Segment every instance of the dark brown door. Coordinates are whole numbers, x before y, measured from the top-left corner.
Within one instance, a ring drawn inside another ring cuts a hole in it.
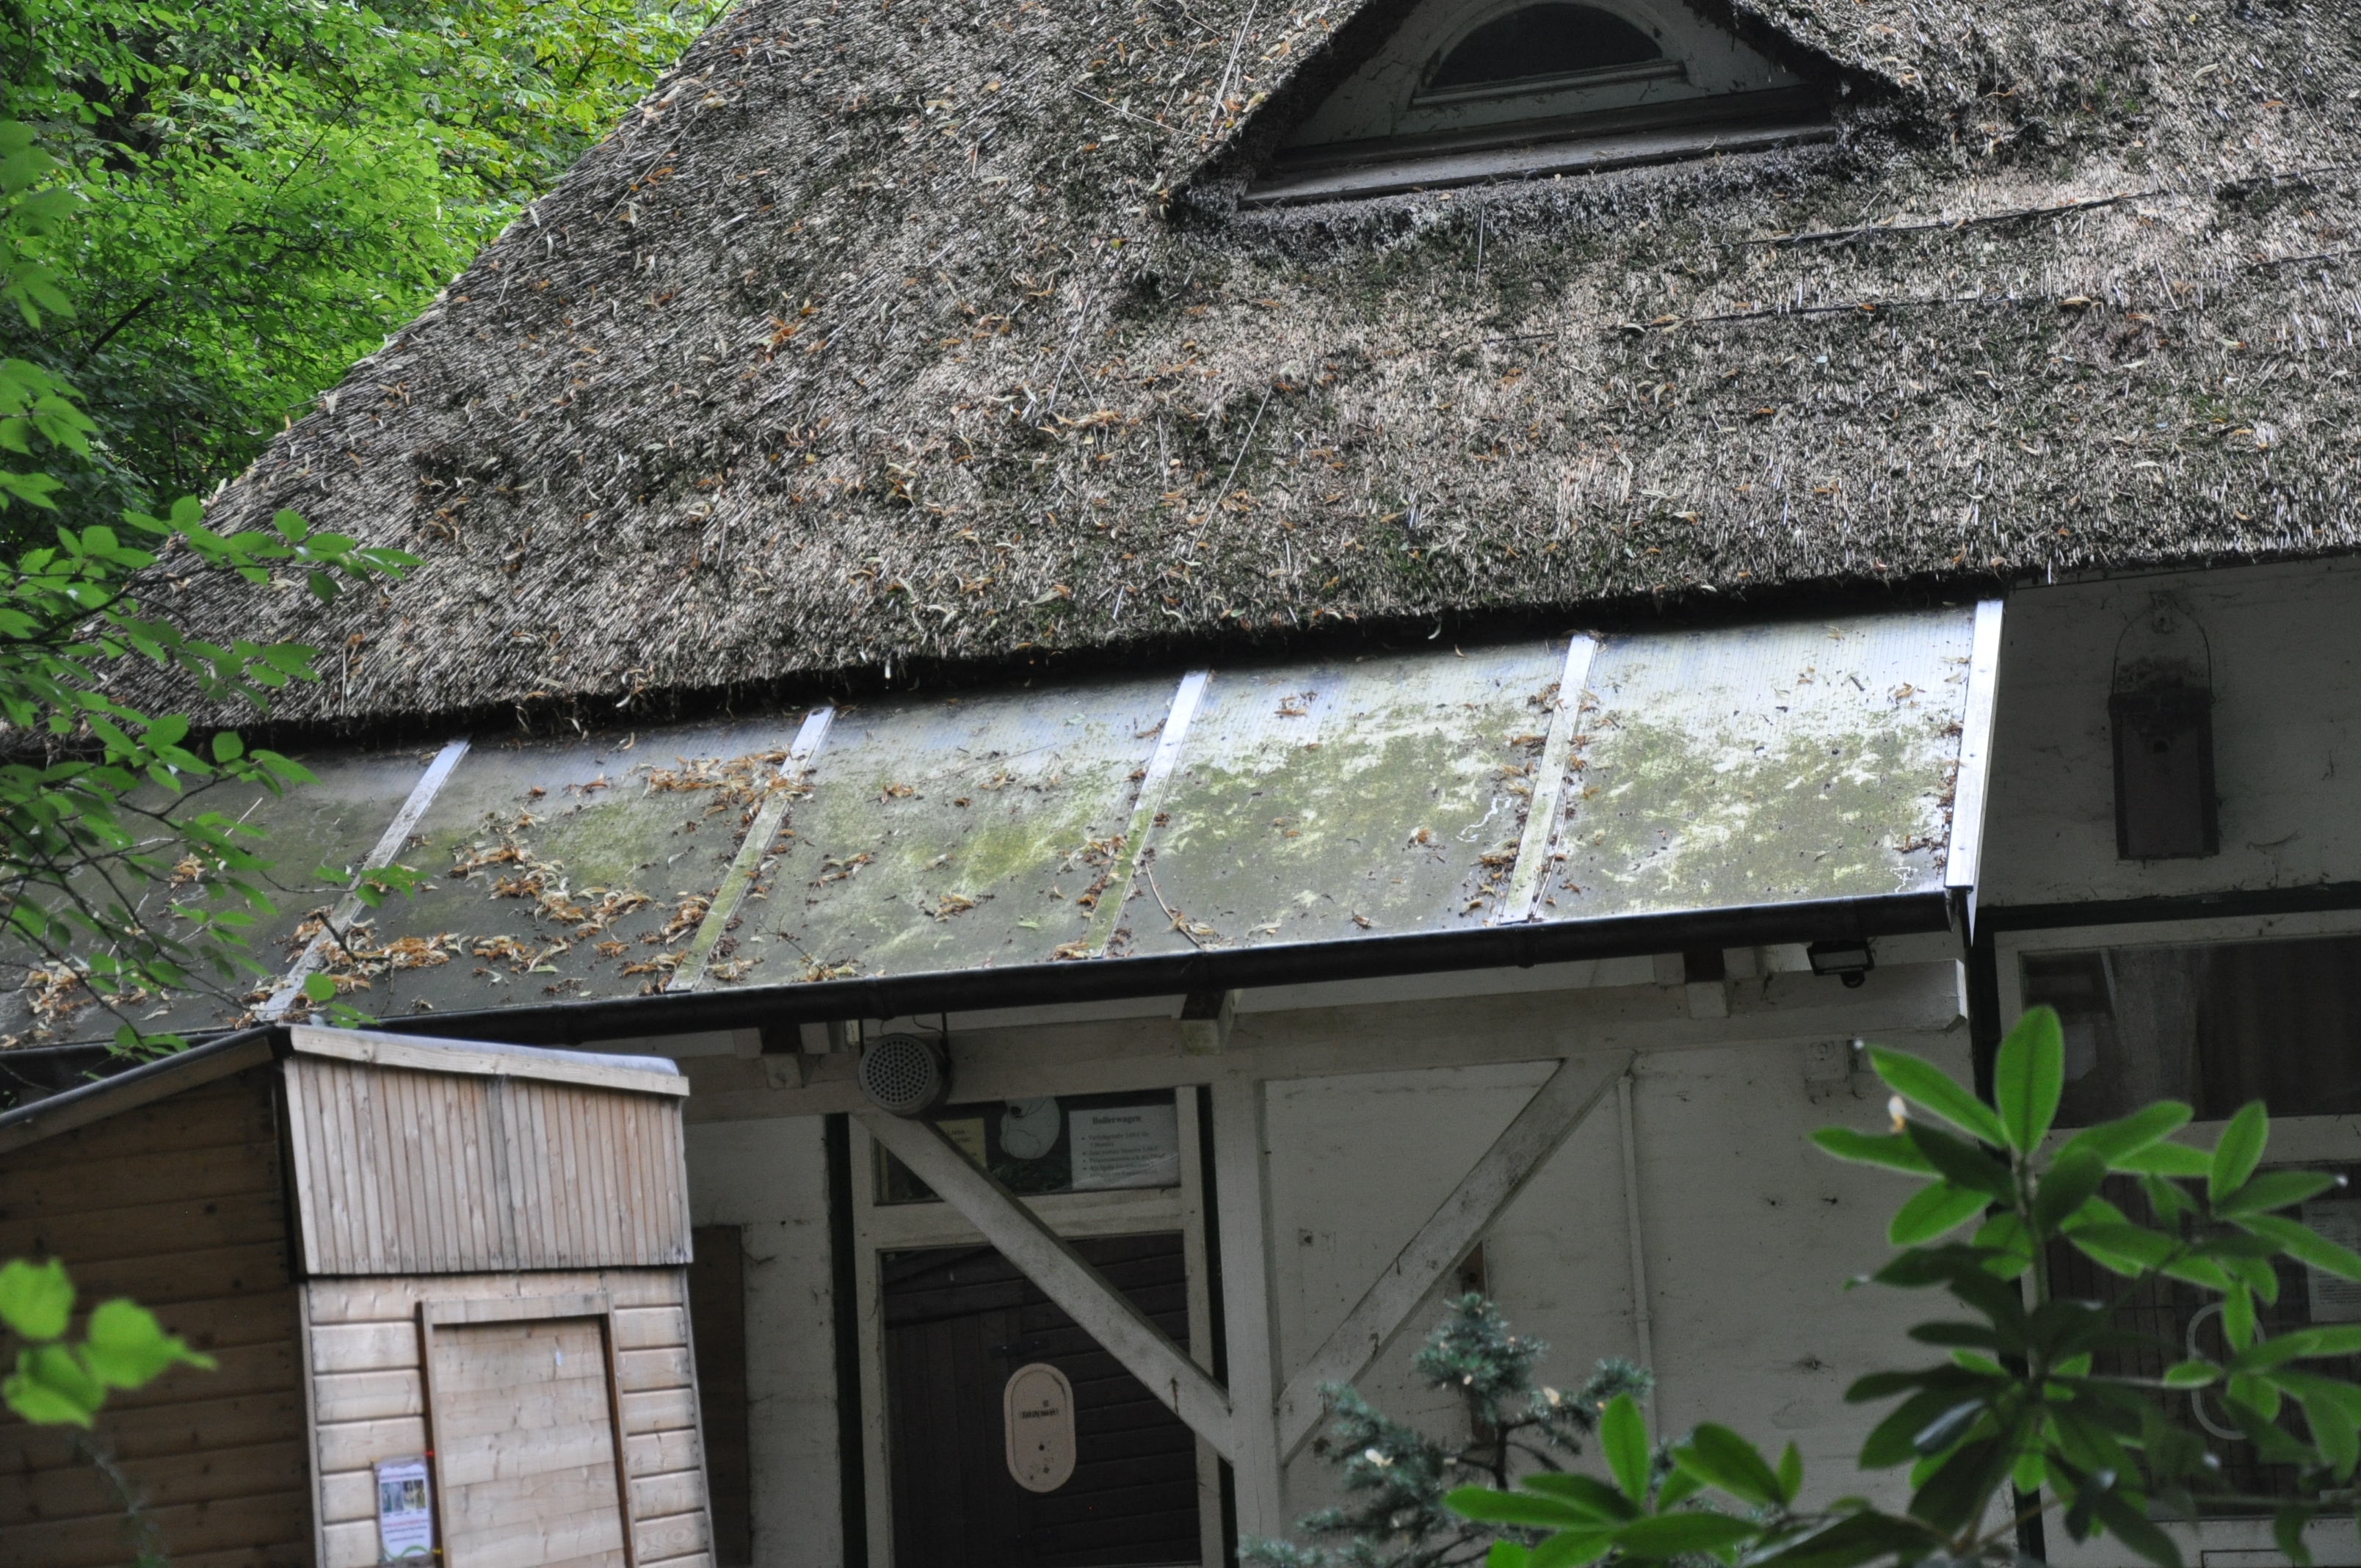
[[[882,1259],[896,1568],[1100,1568],[1200,1562],[1195,1442],[1185,1425],[993,1249],[959,1247],[888,1254]],[[1014,1371],[1035,1361],[1055,1365],[1073,1385],[1077,1458],[1071,1479],[1053,1493],[1028,1493],[1010,1477],[1004,1443],[1002,1392]],[[1076,1249],[1177,1343],[1187,1343],[1185,1275],[1180,1236],[1171,1234],[1077,1241]]]

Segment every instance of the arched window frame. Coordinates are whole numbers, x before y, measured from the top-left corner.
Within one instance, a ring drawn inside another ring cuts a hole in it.
[[[1451,50],[1482,27],[1536,3],[1529,0],[1423,0],[1377,53],[1340,83],[1287,137],[1271,167],[1246,195],[1253,205],[1366,195],[1575,172],[1826,138],[1833,133],[1821,92],[1785,66],[1678,0],[1576,0],[1638,27],[1664,51],[1657,61],[1433,93],[1424,86]]]

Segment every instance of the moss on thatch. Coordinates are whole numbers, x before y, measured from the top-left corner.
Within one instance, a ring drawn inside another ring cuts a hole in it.
[[[638,710],[689,694],[1024,655],[1237,641],[1415,618],[1583,613],[1587,606],[2346,549],[2357,540],[2361,29],[2334,4],[1752,0],[1739,18],[1826,61],[1840,131],[1829,146],[1564,180],[1265,212],[1235,206],[1252,159],[1334,73],[1348,3],[1288,12],[1264,0],[807,5],[750,0],[715,27],[623,126],[214,503],[215,525],[253,524],[281,506],[426,563],[390,593],[320,609],[300,588],[191,587],[181,609],[200,633],[291,636],[341,651],[342,668],[281,710],[295,719],[368,724],[522,703]]]

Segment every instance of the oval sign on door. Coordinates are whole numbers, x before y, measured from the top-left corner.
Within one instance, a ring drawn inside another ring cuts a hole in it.
[[[1072,1388],[1066,1376],[1051,1365],[1034,1363],[1019,1368],[1010,1378],[1003,1393],[1006,1458],[1009,1471],[1018,1485],[1034,1493],[1053,1492],[1067,1483],[1075,1468],[1076,1449]]]

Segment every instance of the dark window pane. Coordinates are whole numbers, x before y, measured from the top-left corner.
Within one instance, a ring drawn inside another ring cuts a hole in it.
[[[2093,1371],[2101,1375],[2158,1378],[2167,1366],[2193,1354],[2225,1357],[2218,1296],[2180,1282],[2153,1277],[2124,1299],[2114,1315],[2115,1327],[2142,1342],[2102,1349],[2093,1355]],[[2202,1440],[2222,1465],[2221,1484],[2257,1498],[2290,1497],[2301,1495],[2296,1467],[2264,1464],[2222,1408],[2214,1389],[2166,1394],[2167,1417]],[[2353,1321],[2361,1310],[2345,1284],[2281,1257],[2273,1263],[2280,1285],[2277,1302],[2256,1302],[2257,1322],[2265,1335],[2278,1335],[2317,1323]],[[2103,1301],[2121,1296],[2126,1282],[2061,1242],[2051,1245],[2048,1255],[2052,1298]],[[2361,1204],[2333,1199],[2302,1205],[2301,1218],[2339,1238],[2354,1234],[2353,1213]],[[2136,1221],[2152,1223],[2153,1213],[2136,1180],[2117,1176],[2105,1182],[2101,1193]],[[2349,1381],[2361,1370],[2361,1358],[2345,1357],[2304,1363],[2305,1370]],[[2268,1511],[2259,1503],[2246,1508],[2214,1504],[2206,1512],[2217,1516]],[[2361,1174],[2361,1168],[2346,1167],[2339,1174]]]
[[[1431,91],[1500,83],[1646,62],[1662,57],[1657,45],[1633,25],[1594,6],[1546,3],[1522,9],[1478,27],[1452,50],[1426,86]]]
[[[2024,957],[2026,1003],[2055,1006],[2064,1025],[2066,1084],[2059,1124],[2084,1125],[2126,1113],[2158,1099],[2185,1100],[2207,1121],[2225,1118],[2248,1101],[2261,1099],[2273,1115],[2330,1115],[2361,1112],[2361,936],[2173,947],[2134,947]]]

